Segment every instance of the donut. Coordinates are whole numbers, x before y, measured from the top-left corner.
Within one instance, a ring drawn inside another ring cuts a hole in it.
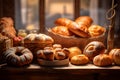
[[[24,47],[17,46],[19,47],[12,47],[7,50],[4,52],[3,52],[2,56],[3,58],[8,64],[17,66],[21,66],[26,65],[31,63],[33,59],[33,55],[30,50]]]

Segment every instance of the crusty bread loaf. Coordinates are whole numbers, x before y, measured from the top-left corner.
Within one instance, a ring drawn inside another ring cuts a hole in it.
[[[112,60],[109,55],[105,54],[100,54],[96,56],[95,56],[93,60],[93,64],[97,66],[108,66],[112,64]]]

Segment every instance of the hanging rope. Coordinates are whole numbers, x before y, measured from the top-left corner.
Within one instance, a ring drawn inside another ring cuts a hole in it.
[[[115,21],[115,17],[116,13],[115,9],[117,6],[117,4],[114,5],[114,0],[112,0],[112,6],[108,11],[106,14],[106,18],[110,21],[110,24],[108,30],[107,44],[107,50],[108,52],[112,49],[114,48],[114,33]]]

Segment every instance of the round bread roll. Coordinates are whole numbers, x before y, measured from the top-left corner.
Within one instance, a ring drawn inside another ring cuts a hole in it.
[[[79,17],[74,21],[79,24],[83,24],[87,26],[88,28],[92,23],[93,21],[91,17],[87,16],[81,16]]]
[[[61,51],[57,51],[55,54],[55,58],[58,60],[62,60],[66,58],[66,57],[65,53]]]
[[[54,27],[50,30],[53,32],[60,35],[67,36],[72,36],[72,34],[68,29],[67,27],[63,26],[57,26],[55,27]]]
[[[109,53],[110,56],[115,64],[120,65],[120,49],[112,49]]]
[[[101,54],[105,52],[105,45],[101,42],[97,41],[93,41],[91,42],[85,46],[84,51],[83,49],[83,54],[85,54],[90,60],[94,60],[93,59],[96,55]]]
[[[69,58],[70,60],[73,56],[82,54],[82,51],[77,47],[71,47],[69,48],[70,54],[69,53]]]
[[[91,25],[88,29],[89,32],[92,37],[98,36],[102,35],[105,31],[105,28],[101,27],[103,26],[95,25]]]
[[[70,24],[69,22],[68,28],[71,32],[78,36],[83,37],[90,37],[90,35],[88,33],[88,28],[84,25],[79,25],[75,22],[71,22]]]
[[[96,56],[95,56],[93,60],[93,64],[97,66],[107,66],[112,65],[112,60],[109,55],[105,54],[100,54]]]
[[[78,55],[74,56],[73,56],[70,61],[72,64],[76,65],[80,65],[87,64],[89,61],[88,57],[83,54]]]
[[[43,55],[44,55],[46,60],[53,61],[54,59],[54,54],[53,50],[43,50]]]
[[[73,22],[69,19],[65,18],[58,18],[57,21],[56,19],[54,23],[58,26],[66,26],[71,22]]]

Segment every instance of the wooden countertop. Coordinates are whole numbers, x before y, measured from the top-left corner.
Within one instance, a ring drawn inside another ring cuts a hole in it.
[[[87,74],[102,73],[119,73],[120,71],[120,66],[115,66],[101,67],[96,66],[92,64],[82,65],[78,66],[70,64],[67,66],[53,67],[47,67],[41,66],[38,64],[30,64],[32,65],[22,67],[18,67],[6,66],[8,65],[0,67],[0,74],[3,73],[1,74],[6,73],[12,73],[10,72],[14,73],[18,73],[25,72],[29,74],[30,73],[43,73],[41,74],[48,73],[64,73],[67,74],[65,73],[72,74],[86,74],[87,72]]]

